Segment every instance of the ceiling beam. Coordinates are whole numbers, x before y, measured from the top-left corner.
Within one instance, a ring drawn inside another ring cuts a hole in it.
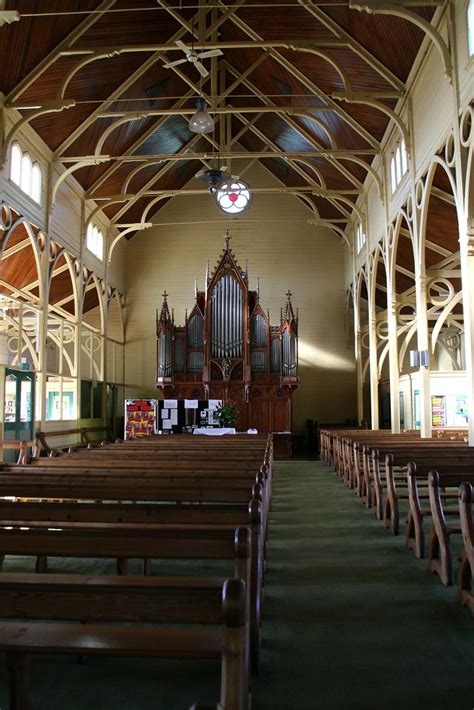
[[[116,3],[116,0],[103,0],[94,13],[88,13],[85,19],[44,58],[35,67],[28,75],[21,80],[17,85],[8,95],[6,99],[7,103],[11,103],[17,101],[21,94],[33,84],[54,62],[84,34]]]
[[[337,158],[347,157],[350,154],[344,150],[345,155],[328,154],[328,162],[340,172],[346,179],[357,187],[360,191],[364,190],[361,184],[344,165],[341,164]],[[320,142],[310,133],[287,115],[282,114],[282,120],[290,126],[306,140],[311,144],[321,147],[320,148],[321,157],[325,157],[323,154],[327,149],[322,148]],[[260,98],[264,102],[267,107],[276,105],[262,93],[256,86],[247,79],[242,83]],[[231,71],[237,72],[232,66]]]
[[[126,156],[132,155],[165,121],[162,119],[155,123],[140,136],[126,152]],[[210,32],[216,29],[225,22],[228,17],[232,15],[246,0],[237,0],[234,6],[225,13],[221,15],[217,21],[212,26],[206,34],[206,38]],[[108,168],[102,176],[91,186],[90,191],[96,191],[122,163],[119,163]],[[179,109],[185,104],[187,99],[191,98],[193,94],[189,91],[183,98],[177,101],[173,108],[178,109],[176,113],[180,113]],[[180,17],[179,20],[183,26],[184,30],[191,31],[192,26]],[[158,0],[162,7],[166,9],[172,14],[170,9],[164,0]],[[177,38],[176,33],[168,42],[178,39],[182,36],[183,31],[182,30]],[[201,85],[200,95],[204,96]]]
[[[106,155],[102,156],[76,156],[56,159],[56,162],[68,164],[89,161],[97,159],[103,162],[114,161],[120,161],[124,163],[132,162],[138,162],[177,161],[191,157],[196,159],[205,160],[212,158],[214,156],[206,152],[202,153],[196,153],[191,155],[180,152],[172,154],[167,153],[155,154],[133,155],[126,155],[126,154],[115,156]],[[295,157],[310,158],[338,157],[342,158],[354,155],[374,155],[374,152],[370,150],[337,150],[328,149],[301,151],[285,151],[280,149],[274,152],[274,156],[287,156],[291,158]],[[231,155],[227,157],[238,157],[245,158],[259,155],[259,151],[246,151],[237,156]],[[184,148],[181,150],[188,150]],[[270,157],[266,155],[263,157]]]
[[[430,192],[430,194],[436,197],[446,203],[456,208],[456,202],[455,198],[452,193],[448,193],[432,185]]]
[[[445,257],[452,257],[453,253],[447,249],[425,238],[425,244],[427,248]],[[400,228],[400,234],[407,238],[411,241],[411,236],[409,230],[404,228]]]
[[[107,99],[102,102],[68,137],[58,148],[54,154],[55,159],[59,157],[97,120],[97,116],[106,109],[109,103],[120,98],[124,92],[128,89],[151,67],[162,57],[162,52],[158,51],[153,53],[146,61],[112,92]],[[169,42],[173,43],[177,40],[182,38],[188,30],[186,26],[179,30],[170,38]]]
[[[333,107],[334,112],[338,114],[343,121],[353,128],[368,144],[373,146],[378,151],[380,147],[379,142],[355,120],[341,108],[339,104],[326,95],[316,84],[310,80],[288,60],[275,49],[268,49],[269,54],[276,62],[280,64],[305,86],[311,91],[321,98],[329,105]],[[233,23],[242,31],[256,41],[263,41],[261,36],[250,27],[246,22],[235,16],[229,19]]]
[[[386,81],[390,84],[398,91],[404,93],[405,89],[404,83],[379,60],[366,49],[362,44],[358,42],[334,20],[328,15],[311,0],[298,0],[300,5],[327,28],[335,34],[338,39],[342,39],[353,51],[365,61]]]
[[[168,161],[159,172],[146,182],[135,195],[130,195],[131,200],[127,200],[127,204],[120,208],[111,221],[114,224],[124,215],[137,200],[144,196],[149,196],[147,193],[152,186],[162,177],[166,174],[176,161]],[[181,151],[183,154],[179,160],[188,159],[193,155],[186,155],[186,150],[192,148],[193,144],[200,139],[201,135],[194,135]],[[97,196],[94,200],[98,201],[103,198]],[[127,198],[130,197],[127,193]]]
[[[283,158],[294,171],[301,176],[315,189],[322,190],[321,186],[314,182],[305,170],[303,169],[296,163],[288,157],[288,154],[283,154]],[[258,137],[272,149],[267,156],[271,158],[273,154],[272,151],[276,148],[278,151],[278,146],[266,136],[256,127],[247,123],[246,119],[237,112],[238,118],[246,125],[248,125],[249,130],[254,133]],[[349,216],[347,212],[335,201],[334,206],[343,214],[348,218]],[[359,194],[358,190],[350,194]]]

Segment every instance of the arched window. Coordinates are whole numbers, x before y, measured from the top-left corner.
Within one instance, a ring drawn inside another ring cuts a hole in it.
[[[400,145],[401,153],[401,174],[403,175],[407,172],[408,166],[408,162],[406,149],[405,142],[406,141],[402,140]]]
[[[400,143],[396,147],[395,151],[392,155],[390,166],[391,182],[391,187],[392,193],[394,193],[408,169],[408,157],[407,155],[405,141],[402,139]]]
[[[360,253],[366,242],[366,236],[361,223],[359,223],[357,227],[356,233],[357,253]]]
[[[24,153],[18,143],[14,143],[11,150],[10,169],[10,179],[24,192],[36,202],[40,205],[41,199],[41,171],[38,163],[32,161],[28,153]]]
[[[86,246],[89,251],[102,261],[103,260],[104,246],[104,239],[102,231],[97,228],[97,226],[90,223],[87,228],[86,241]]]
[[[18,144],[14,143],[12,147],[11,153],[10,172],[10,178],[15,184],[20,185],[21,168],[22,156],[22,152]]]
[[[474,0],[469,0],[467,8],[467,31],[468,53],[469,58],[474,56]]]
[[[391,187],[392,193],[394,192],[397,186],[396,171],[395,165],[395,161],[394,157],[392,157],[390,166],[391,178]]]
[[[396,150],[395,157],[396,177],[397,181],[397,185],[398,185],[401,179],[401,150],[399,145]]]
[[[32,162],[30,157],[27,153],[23,155],[21,163],[21,170],[20,187],[26,194],[31,195]]]
[[[34,164],[32,169],[31,190],[31,195],[32,199],[38,203],[42,202],[41,201],[41,172],[38,164]]]

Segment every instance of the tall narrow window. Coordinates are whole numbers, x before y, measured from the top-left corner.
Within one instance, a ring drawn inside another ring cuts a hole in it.
[[[467,33],[468,49],[468,53],[469,57],[474,57],[474,0],[469,0],[467,8]]]
[[[41,172],[39,166],[36,164],[34,164],[32,169],[31,182],[31,195],[32,199],[38,203],[42,202],[41,201]]]
[[[359,223],[357,228],[356,235],[357,249],[357,253],[360,253],[366,242],[366,236],[361,223]]]
[[[10,174],[10,178],[15,184],[20,185],[21,173],[22,152],[18,144],[16,142],[12,147],[11,153]]]
[[[401,156],[401,149],[398,145],[395,156],[396,168],[396,172],[397,184],[399,184],[401,180],[402,175]]]
[[[97,228],[97,226],[90,223],[87,229],[86,242],[86,246],[89,251],[95,255],[98,259],[103,260],[104,246],[104,239],[102,231]]]
[[[394,157],[392,157],[390,166],[391,178],[391,187],[392,193],[394,192],[397,186],[396,172],[395,163]]]
[[[31,181],[32,163],[30,158],[28,154],[24,154],[22,158],[21,165],[21,172],[20,187],[28,196],[31,192]]]
[[[408,157],[407,155],[405,141],[402,139],[400,143],[396,147],[395,151],[392,155],[390,166],[391,182],[391,187],[392,193],[395,191],[408,169]]]
[[[407,172],[408,166],[407,154],[406,149],[405,141],[403,140],[402,140],[400,145],[401,153],[401,174],[403,175]]]

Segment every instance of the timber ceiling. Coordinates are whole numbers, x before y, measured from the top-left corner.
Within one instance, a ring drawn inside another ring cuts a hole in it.
[[[383,8],[395,5],[384,1],[367,3],[380,11],[372,15],[362,10],[366,3],[348,0],[4,0],[3,10],[19,12],[19,20],[0,27],[0,89],[6,97],[6,107],[17,108],[51,149],[57,162],[70,168],[87,193],[92,209],[95,199],[119,230],[141,222],[159,223],[159,210],[204,167],[227,165],[238,155],[240,165],[257,160],[290,192],[308,208],[308,216],[345,230],[364,182],[399,99],[405,94],[406,81],[426,34],[420,24],[430,22],[443,0],[405,2],[401,12],[383,14]],[[428,223],[427,266],[432,268],[450,252],[458,251],[449,184],[439,174],[431,201],[433,210]],[[414,265],[408,237],[399,237],[396,291],[402,293],[413,286]],[[203,137],[190,132],[187,124],[198,96],[205,97],[216,124],[214,133]],[[222,56],[202,60],[209,73],[204,79],[189,61],[169,69],[163,65],[185,56],[175,41],[179,40],[198,51],[221,48]],[[68,278],[60,268],[52,281],[52,296],[66,311],[74,310],[67,300]],[[386,285],[382,267],[377,268],[377,302],[386,305]],[[5,268],[14,270],[21,251],[15,251]],[[202,192],[207,187],[194,179],[189,185]],[[27,275],[18,287],[27,288]]]

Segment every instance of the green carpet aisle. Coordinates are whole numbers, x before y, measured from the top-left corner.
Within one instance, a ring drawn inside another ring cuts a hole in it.
[[[318,462],[277,462],[276,466],[264,619],[264,642],[260,675],[254,684],[254,710],[471,710],[474,706],[473,619],[455,603],[455,589],[446,589],[405,549],[401,538],[392,538],[328,468]],[[210,702],[218,696],[219,672],[212,663],[188,664],[136,659],[89,659],[81,665],[72,657],[33,658],[30,681],[34,699],[33,710],[186,710],[193,701]],[[72,570],[114,574],[114,562],[51,560],[50,571]],[[156,563],[162,573],[220,574],[209,565],[185,566]],[[8,708],[4,657],[0,657],[0,710]],[[33,569],[33,560],[8,559],[5,571]]]
[[[408,554],[401,538],[392,538],[334,474],[320,462],[289,462],[276,465],[264,630],[265,644],[262,654],[262,670],[255,689],[255,710],[365,710],[370,707],[379,710],[471,710],[474,706],[474,624],[469,612],[456,604],[454,589],[446,589],[426,570],[425,563]]]

